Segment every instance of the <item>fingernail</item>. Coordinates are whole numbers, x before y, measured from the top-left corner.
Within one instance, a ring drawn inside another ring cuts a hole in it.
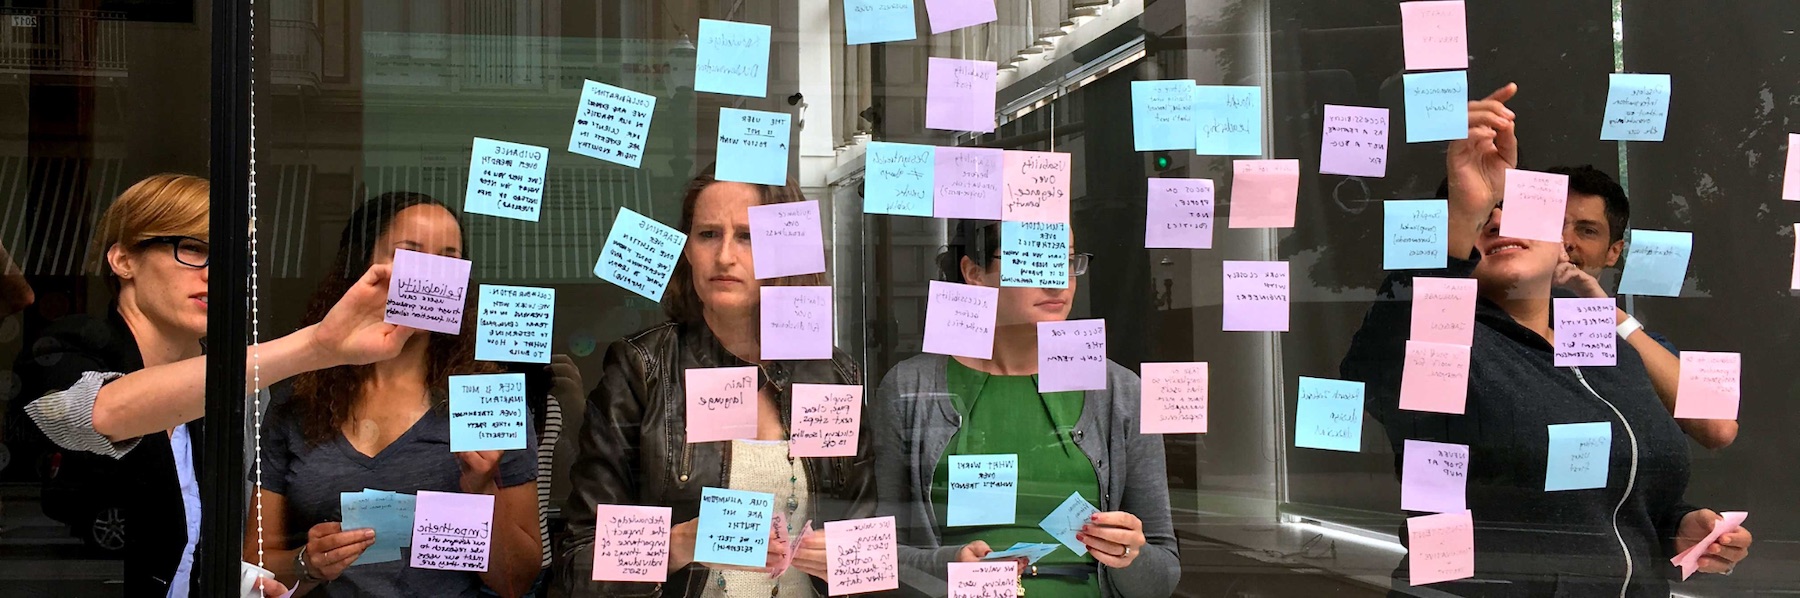
[[[1095,513],[1097,514],[1090,515],[1090,521],[1098,521],[1099,517],[1099,513]]]

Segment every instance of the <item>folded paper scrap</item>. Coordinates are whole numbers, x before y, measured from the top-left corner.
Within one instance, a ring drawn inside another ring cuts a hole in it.
[[[1747,517],[1747,512],[1723,512],[1719,520],[1715,521],[1713,529],[1704,539],[1672,558],[1671,564],[1679,566],[1682,572],[1681,578],[1685,581],[1695,572],[1699,569],[1699,560],[1714,543],[1723,535],[1738,529]]]
[[[799,545],[805,537],[813,533],[812,520],[806,520],[800,533],[790,538],[788,534],[785,515],[777,511],[774,516],[775,541],[787,545],[788,550],[778,565],[770,567],[769,579],[775,579],[784,574],[791,566]]]

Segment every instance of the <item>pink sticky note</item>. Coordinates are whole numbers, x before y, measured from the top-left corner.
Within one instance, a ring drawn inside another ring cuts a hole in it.
[[[926,95],[926,127],[932,129],[992,133],[996,127],[996,112],[995,107],[997,66],[995,62],[929,57],[928,62],[928,75]]]
[[[1299,180],[1299,160],[1236,160],[1233,165],[1234,173],[1229,228],[1289,228],[1294,226]]]
[[[949,598],[1017,598],[1019,572],[1017,563],[1009,560],[998,562],[948,562],[948,580]]]
[[[1402,18],[1405,68],[1410,70],[1468,69],[1468,55],[1464,1],[1405,1],[1400,4]]]
[[[1688,549],[1683,551],[1671,559],[1671,564],[1679,566],[1682,572],[1682,580],[1687,580],[1699,567],[1698,560],[1722,536],[1738,529],[1747,518],[1747,512],[1734,512],[1720,512],[1721,519],[1715,521],[1713,528],[1706,537]]]
[[[752,238],[753,274],[758,280],[825,272],[824,248],[818,201],[804,201],[754,206],[749,208],[749,226]]]
[[[1106,336],[1104,319],[1038,322],[1039,392],[1053,392],[1087,390],[1104,390],[1106,386]]]
[[[1741,357],[1739,353],[1690,351],[1680,352],[1680,375],[1674,417],[1682,419],[1710,419],[1737,420],[1740,399]]]
[[[758,368],[752,366],[715,368],[693,368],[685,371],[686,426],[687,443],[756,439],[758,430],[758,413],[757,390]]]
[[[471,267],[471,261],[400,249],[394,255],[384,321],[388,323],[447,334],[459,334]]]
[[[790,457],[851,457],[857,454],[863,392],[863,387],[859,385],[794,384],[790,428]]]
[[[761,286],[760,322],[761,336],[760,357],[765,360],[818,360],[831,359],[833,352],[833,307],[832,288],[828,286],[766,286]]]
[[[898,589],[897,546],[895,518],[883,517],[842,521],[830,521],[825,523],[829,580],[829,595],[833,596]]]
[[[412,537],[410,566],[414,568],[487,572],[495,499],[493,495],[426,491],[417,491]]]
[[[788,534],[787,529],[787,522],[785,514],[781,510],[776,510],[772,517],[773,530],[775,534],[774,541],[785,544],[789,548],[778,564],[769,568],[769,579],[777,579],[790,568],[796,554],[798,545],[807,536],[813,533],[812,520],[807,520],[799,534]]]
[[[1004,151],[996,148],[946,147],[937,147],[935,152],[934,185],[934,216],[938,218],[953,218],[999,220],[1002,215]]]
[[[1794,269],[1792,276],[1791,289],[1796,290],[1800,290],[1800,223],[1796,223],[1793,228],[1796,233]]]
[[[990,359],[992,355],[999,288],[937,281],[930,281],[923,345],[923,352],[983,359]]]
[[[1464,414],[1468,381],[1470,346],[1434,343],[1409,340],[1406,344],[1406,359],[1404,364],[1399,403],[1400,409],[1456,414]]]
[[[1611,298],[1554,298],[1553,302],[1554,362],[1555,367],[1572,367],[1585,366],[1608,367],[1617,365],[1617,315],[1616,300]]]
[[[1469,451],[1466,445],[1406,439],[1403,448],[1404,456],[1401,506],[1403,510],[1442,513],[1450,513],[1467,509],[1465,500]]]
[[[1207,433],[1209,365],[1204,362],[1172,363],[1141,363],[1142,376],[1140,434]]]
[[[1474,330],[1474,310],[1478,286],[1474,279],[1463,279],[1416,277],[1414,281],[1413,310],[1411,318],[1411,339],[1426,342],[1471,346]]]
[[[1223,275],[1223,331],[1287,331],[1289,326],[1289,264],[1284,261],[1223,261],[1222,265]]]
[[[925,0],[926,9],[931,32],[936,34],[981,24],[997,21],[997,11],[994,0]]]
[[[1800,200],[1800,148],[1800,133],[1790,133],[1788,140],[1788,150],[1784,178],[1784,184],[1782,198],[1786,200]]]
[[[1409,552],[1409,583],[1415,586],[1474,577],[1474,528],[1471,511],[1464,511],[1412,517],[1407,520]]]
[[[1214,183],[1206,179],[1166,178],[1150,178],[1148,184],[1145,248],[1175,248],[1210,249],[1213,241]]]
[[[1370,177],[1384,177],[1386,170],[1388,134],[1388,109],[1377,108],[1329,105],[1324,106],[1324,121],[1320,165],[1320,173]]]
[[[1504,203],[1500,236],[1561,243],[1568,184],[1566,175],[1511,169],[1506,169]]]
[[[1068,223],[1070,211],[1070,153],[1014,151],[1004,151],[1004,187],[1002,219],[1014,221],[1060,223]]]
[[[592,579],[597,581],[666,582],[671,530],[671,509],[667,507],[614,505],[602,505],[595,507],[595,528],[593,573]]]

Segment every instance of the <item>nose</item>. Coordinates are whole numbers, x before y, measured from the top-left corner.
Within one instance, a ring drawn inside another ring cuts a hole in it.
[[[1499,235],[1503,211],[1498,205],[1490,211],[1487,223],[1482,228],[1483,234]]]
[[[737,247],[738,244],[735,239],[729,239],[724,242],[718,244],[718,250],[715,257],[717,264],[721,266],[730,266],[735,265],[740,257],[739,253],[743,250]]]
[[[208,282],[210,278],[210,266],[208,265],[199,269],[202,282]]]

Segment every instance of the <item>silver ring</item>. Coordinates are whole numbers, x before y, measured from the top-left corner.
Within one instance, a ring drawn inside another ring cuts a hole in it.
[[[1123,554],[1121,556],[1122,558],[1126,557],[1130,557],[1132,553],[1132,547],[1125,545]]]

